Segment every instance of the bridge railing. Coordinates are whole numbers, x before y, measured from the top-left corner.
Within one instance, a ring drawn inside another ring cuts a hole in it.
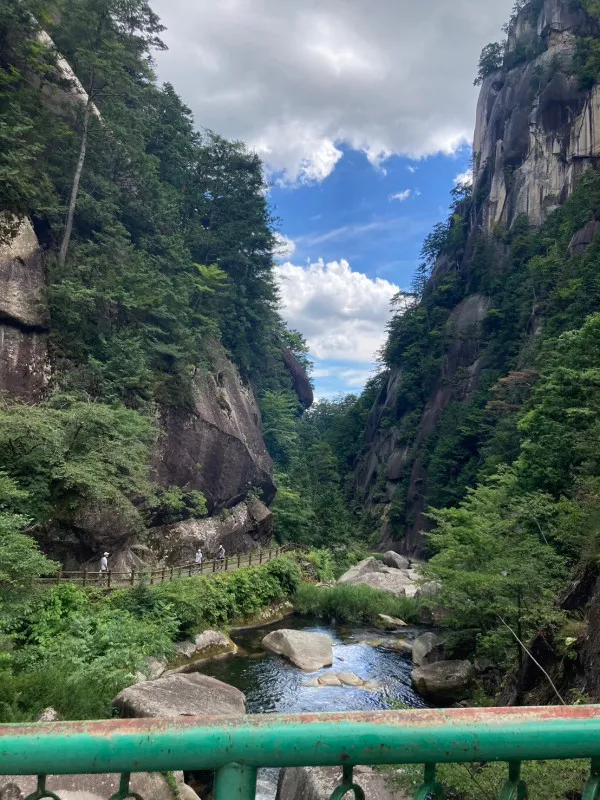
[[[531,760],[590,759],[590,776],[583,790],[583,800],[600,798],[600,706],[538,708],[423,710],[338,714],[261,715],[230,718],[216,717],[188,717],[0,726],[0,775],[38,775],[38,790],[28,800],[52,797],[52,775],[100,773],[121,773],[120,789],[110,800],[123,800],[130,795],[129,782],[132,772],[165,771],[216,771],[214,800],[251,800],[255,795],[258,767],[343,766],[343,779],[331,798],[338,800],[347,793],[354,793],[356,800],[364,800],[362,790],[354,783],[353,767],[359,765],[382,765],[424,764],[423,783],[414,796],[415,800],[444,797],[443,788],[436,779],[437,763],[506,762],[506,783],[500,795],[500,800],[520,800],[527,797],[527,788],[520,776],[521,762]]]
[[[127,586],[134,586],[142,582],[152,585],[182,578],[233,570],[242,567],[261,565],[293,549],[288,546],[267,549],[260,549],[244,554],[229,556],[222,559],[205,560],[200,564],[189,562],[175,566],[167,566],[153,569],[149,568],[132,569],[128,571],[109,570],[102,572],[98,569],[85,569],[77,571],[60,570],[56,575],[41,577],[38,581],[43,584],[54,584],[68,582],[83,586],[93,586],[101,588],[121,588]]]

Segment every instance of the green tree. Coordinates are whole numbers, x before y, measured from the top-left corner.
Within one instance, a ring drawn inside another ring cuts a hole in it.
[[[503,65],[506,43],[502,42],[493,42],[484,47],[480,56],[478,67],[478,73],[473,85],[481,85],[483,81],[487,76],[500,69]]]

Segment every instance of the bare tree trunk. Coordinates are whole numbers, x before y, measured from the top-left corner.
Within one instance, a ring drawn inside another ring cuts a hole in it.
[[[74,217],[77,202],[79,187],[85,161],[87,146],[89,125],[92,101],[88,99],[84,111],[82,136],[79,156],[74,176],[68,210],[65,231],[63,237],[59,254],[59,264],[62,268],[65,263],[68,250],[73,227]]]

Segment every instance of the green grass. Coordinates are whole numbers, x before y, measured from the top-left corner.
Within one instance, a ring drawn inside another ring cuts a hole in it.
[[[390,594],[362,585],[337,584],[331,587],[319,587],[309,584],[302,584],[293,599],[296,611],[301,614],[313,614],[317,616],[351,624],[371,624],[376,622],[379,614],[383,614],[398,618],[410,623],[418,621],[418,604],[412,599],[401,597],[397,598]]]

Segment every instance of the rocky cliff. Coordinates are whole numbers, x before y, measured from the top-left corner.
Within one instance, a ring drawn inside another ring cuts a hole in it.
[[[468,408],[490,366],[488,355],[491,325],[486,325],[493,298],[468,288],[475,285],[473,255],[481,240],[486,239],[485,271],[501,270],[506,253],[506,235],[525,214],[531,226],[539,226],[571,196],[578,179],[585,170],[600,168],[600,86],[587,88],[577,73],[576,60],[580,42],[600,36],[599,23],[588,15],[581,3],[564,0],[531,0],[510,24],[503,67],[484,77],[478,104],[474,141],[474,184],[465,219],[464,246],[450,258],[443,252],[435,265],[425,295],[445,282],[460,286],[457,301],[436,333],[447,342],[438,375],[423,405],[417,406],[406,395],[406,370],[401,362],[390,369],[366,423],[364,451],[355,468],[355,487],[379,527],[382,547],[410,554],[423,551],[428,519],[423,516],[429,501],[429,477],[425,460],[431,457],[444,415],[450,408]],[[570,253],[582,252],[594,239],[599,224],[592,220],[573,238]],[[532,312],[518,333],[525,341],[538,335],[542,325],[539,308],[532,301]]]
[[[508,46],[510,53],[530,48],[540,54],[511,70],[499,70],[485,77],[479,99],[474,140],[474,195],[481,194],[486,198],[477,210],[476,222],[490,231],[498,224],[511,225],[519,214],[527,214],[532,224],[538,225],[572,193],[577,177],[587,168],[597,166],[600,155],[600,87],[585,90],[571,68],[579,36],[598,34],[597,25],[579,5],[560,0],[545,0],[537,17],[525,10],[511,31]]]
[[[49,319],[43,303],[43,290],[45,282],[42,252],[34,231],[28,220],[20,220],[12,227],[15,235],[4,244],[0,244],[0,340],[0,393],[4,398],[31,401],[39,398],[48,384],[50,372],[47,343]]]

